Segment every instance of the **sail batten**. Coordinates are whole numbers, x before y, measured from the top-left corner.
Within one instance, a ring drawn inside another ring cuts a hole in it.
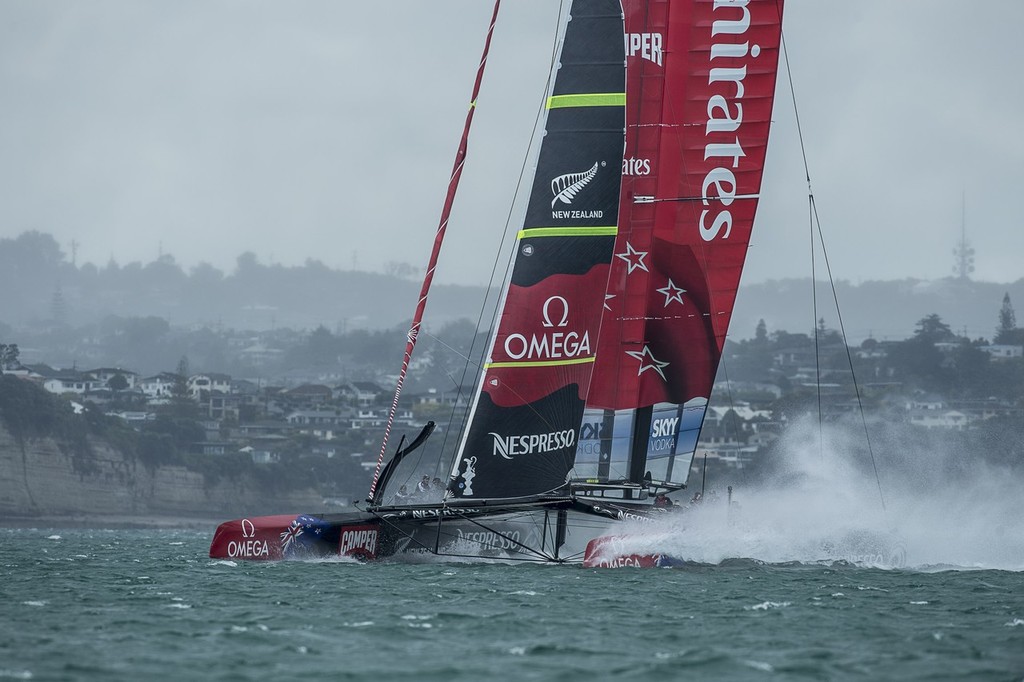
[[[554,95],[548,98],[546,105],[547,109],[578,107],[614,106],[620,107],[625,105],[626,95],[624,91],[616,93],[589,93]]]
[[[519,239],[535,237],[574,237],[597,236],[615,236],[618,232],[617,226],[604,226],[600,227],[595,227],[583,228],[577,227],[573,228],[557,227],[537,227],[520,230],[518,234]]]

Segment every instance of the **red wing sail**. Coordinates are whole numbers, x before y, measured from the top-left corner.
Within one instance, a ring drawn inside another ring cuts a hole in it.
[[[781,32],[782,0],[624,0],[627,65],[627,128],[619,225],[588,407],[597,420],[602,410],[619,411],[656,406],[650,432],[651,443],[660,433],[696,445],[696,431],[684,438],[680,429],[686,423],[697,431],[711,390],[731,316],[756,209],[770,125]],[[659,412],[666,419],[676,418],[674,433],[667,434],[668,422],[658,422]],[[685,469],[675,476],[655,480],[685,480]],[[687,415],[680,406],[696,408],[697,414]]]
[[[619,0],[573,0],[553,86],[547,102],[546,126],[523,228],[519,233],[511,279],[464,441],[453,467],[452,495],[474,498],[509,498],[541,494],[563,486],[575,458],[577,437],[593,368],[603,300],[617,228],[624,128],[625,80],[622,9]]]

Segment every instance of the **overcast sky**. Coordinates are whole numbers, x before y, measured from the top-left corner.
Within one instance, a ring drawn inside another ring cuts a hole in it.
[[[77,241],[77,263],[148,262],[168,252],[187,270],[203,260],[230,273],[239,254],[252,250],[261,262],[300,265],[311,257],[333,267],[378,270],[391,261],[422,267],[429,252],[491,7],[488,0],[392,0],[386,3],[97,0],[0,0],[0,238],[35,229],[53,234],[68,255]],[[1024,277],[1024,78],[1023,1],[968,3],[961,0],[788,0],[784,28],[815,197],[835,276],[850,280],[942,277],[951,274],[961,227],[961,196],[966,195],[966,235],[977,251],[975,279],[1009,282]],[[441,280],[482,284],[491,270],[491,248],[506,218],[546,75],[557,3],[553,0],[507,0],[502,7]],[[807,195],[788,80],[780,79],[762,197],[745,281],[809,275]]]

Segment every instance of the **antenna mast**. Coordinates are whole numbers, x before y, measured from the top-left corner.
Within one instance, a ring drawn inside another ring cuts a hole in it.
[[[955,258],[954,273],[959,280],[966,281],[974,271],[974,250],[970,245],[966,238],[966,210],[965,193],[962,193],[961,240],[953,252]]]

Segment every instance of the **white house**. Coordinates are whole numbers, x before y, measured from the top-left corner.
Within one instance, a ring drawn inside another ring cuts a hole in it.
[[[989,353],[992,358],[1001,360],[1008,359],[1012,359],[1024,357],[1024,346],[1014,345],[1006,345],[993,344],[985,346],[981,346],[981,350]]]
[[[180,379],[179,375],[167,372],[163,372],[157,375],[145,378],[138,382],[139,387],[147,397],[150,402],[157,401],[165,401],[169,399],[173,393],[174,386]]]
[[[193,399],[200,400],[203,396],[204,391],[207,396],[213,393],[218,393],[227,394],[231,392],[231,376],[224,374],[212,373],[192,375],[188,380],[188,389],[189,393]]]
[[[83,395],[101,387],[100,383],[90,375],[85,374],[71,370],[68,370],[45,380],[43,384],[44,388],[51,393],[60,394],[71,393]]]
[[[138,374],[132,371],[119,368],[99,368],[90,370],[86,373],[91,375],[98,381],[101,386],[107,386],[109,381],[115,376],[122,376],[126,380],[128,389],[134,388],[138,382],[139,378]]]

